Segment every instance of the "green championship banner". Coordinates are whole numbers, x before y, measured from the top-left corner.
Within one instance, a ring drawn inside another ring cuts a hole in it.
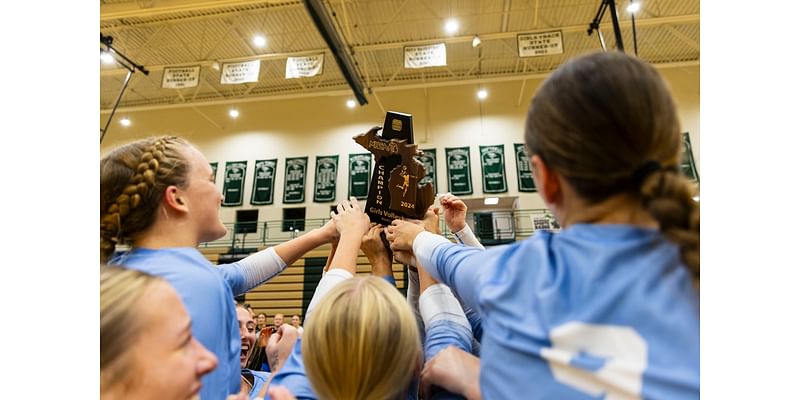
[[[297,157],[293,158],[287,158],[286,163],[284,185],[284,194],[283,203],[301,203],[305,201],[305,181],[308,157]]]
[[[238,206],[242,205],[243,197],[244,181],[246,173],[247,161],[236,161],[232,162],[227,162],[225,167],[223,193],[224,198],[222,206]]]
[[[211,162],[210,165],[212,170],[213,182],[216,182],[216,177],[218,165],[218,162]]]
[[[360,200],[366,199],[368,195],[370,179],[370,173],[372,169],[372,153],[361,153],[359,154],[350,154],[348,163],[349,171],[349,180],[348,197],[354,197]]]
[[[525,148],[525,144],[514,144],[516,166],[518,182],[518,192],[535,192],[537,191],[533,177],[531,164]]]
[[[330,156],[317,156],[316,161],[314,191],[313,202],[331,202],[335,201],[336,195],[336,184],[338,169],[338,155],[332,155]]]
[[[505,169],[504,156],[504,145],[495,145],[493,146],[479,146],[482,170],[483,182],[483,193],[503,193],[508,191]]]
[[[273,203],[273,197],[275,177],[277,165],[277,159],[272,159],[270,160],[256,160],[254,177],[250,203],[253,205],[268,205]]]
[[[422,149],[423,155],[421,156],[417,156],[416,159],[424,164],[426,173],[424,178],[419,181],[419,185],[424,185],[429,182],[431,182],[433,186],[434,193],[438,192],[437,188],[436,167],[436,152],[435,148],[433,149]]]
[[[469,147],[460,147],[458,148],[445,148],[445,152],[448,178],[448,188],[451,193],[455,195],[468,195],[473,193],[472,185],[470,159],[470,152]]]
[[[696,168],[695,162],[691,145],[689,133],[685,131],[682,135],[683,148],[683,152],[681,162],[681,168],[684,174],[689,180],[694,181],[699,181],[699,175]]]

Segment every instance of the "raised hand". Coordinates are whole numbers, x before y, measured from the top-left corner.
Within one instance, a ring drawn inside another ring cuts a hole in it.
[[[348,233],[354,233],[361,237],[369,228],[370,224],[369,217],[364,213],[355,197],[351,197],[350,200],[344,200],[337,205],[337,212],[331,212],[331,217],[335,224],[336,228],[340,235]]]
[[[417,260],[413,252],[409,251],[393,251],[393,256],[395,260],[399,263],[412,266],[417,268]]]
[[[452,232],[457,232],[463,229],[466,224],[466,217],[467,207],[465,203],[457,197],[449,193],[447,194],[441,195],[439,199],[440,203],[444,209],[445,223]]]
[[[266,347],[268,343],[268,341],[271,336],[273,332],[273,331],[272,327],[266,327],[261,329],[259,336],[258,347]]]
[[[267,361],[273,374],[278,372],[288,358],[299,336],[297,329],[289,324],[284,324],[279,327],[277,331],[270,336],[266,348]]]
[[[459,394],[470,400],[481,399],[479,384],[480,362],[477,357],[453,346],[449,346],[440,352],[426,363],[421,374],[421,385],[423,393],[429,392],[431,386],[436,385],[452,393]]]
[[[440,226],[439,221],[440,210],[438,207],[430,206],[427,211],[422,222],[425,229],[430,232],[436,234],[441,234]]]
[[[340,235],[338,231],[335,223],[333,218],[325,223],[320,229],[320,230],[327,240],[330,243],[338,241]]]
[[[381,235],[383,231],[383,226],[373,223],[367,233],[362,237],[361,244],[361,249],[367,257],[371,265],[373,275],[378,276],[386,276],[392,274],[391,265],[392,256],[387,248]]]
[[[330,258],[330,268],[340,268],[346,270],[352,274],[356,274],[356,265],[359,249],[364,235],[369,230],[370,224],[369,217],[364,213],[355,197],[351,197],[350,200],[345,200],[339,203],[337,207],[337,212],[331,212],[331,217],[336,225],[337,230],[340,234],[340,238],[338,243]]]
[[[360,250],[371,260],[382,258],[389,258],[387,250],[381,237],[381,233],[383,230],[383,225],[372,223],[366,234],[362,237]]]
[[[425,230],[422,224],[418,220],[417,223],[400,220],[394,220],[391,225],[386,228],[386,235],[391,245],[391,249],[394,251],[412,251],[413,242],[417,235]]]

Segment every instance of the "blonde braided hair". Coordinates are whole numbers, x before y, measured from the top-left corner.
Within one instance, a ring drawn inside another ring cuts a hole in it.
[[[129,240],[131,236],[149,228],[155,218],[155,213],[166,188],[172,185],[185,188],[188,178],[188,163],[179,148],[190,145],[186,140],[173,136],[163,136],[144,139],[117,148],[101,160],[100,252],[101,262],[105,262],[113,253],[117,244]]]

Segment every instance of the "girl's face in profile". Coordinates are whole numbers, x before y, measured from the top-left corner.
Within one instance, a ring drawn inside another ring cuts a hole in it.
[[[182,151],[189,165],[188,184],[186,188],[182,190],[182,196],[188,204],[186,204],[197,228],[199,243],[212,241],[218,239],[226,234],[227,230],[220,219],[219,211],[223,198],[214,181],[213,171],[204,155],[198,150],[191,146],[186,146]]]
[[[131,381],[125,397],[133,399],[163,399],[167,400],[190,399],[196,397],[201,387],[200,378],[217,367],[217,358],[191,335],[191,320],[175,290],[167,283],[159,282],[149,289],[138,305],[144,328],[141,335],[136,339],[130,353],[130,373]]]

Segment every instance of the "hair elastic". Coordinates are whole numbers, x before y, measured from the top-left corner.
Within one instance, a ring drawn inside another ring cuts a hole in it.
[[[636,169],[632,175],[632,180],[635,187],[640,187],[647,178],[652,174],[658,171],[662,170],[662,165],[657,161],[649,160]]]

